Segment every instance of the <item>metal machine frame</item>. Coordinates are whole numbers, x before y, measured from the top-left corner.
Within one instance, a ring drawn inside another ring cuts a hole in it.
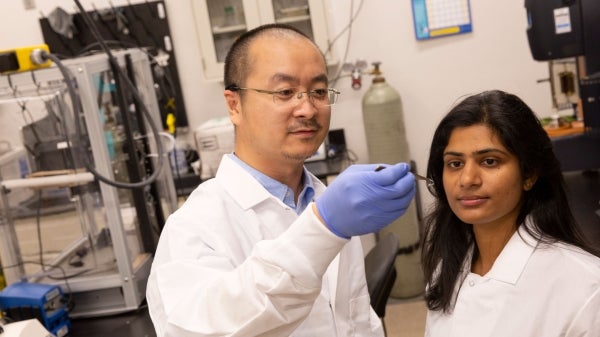
[[[98,187],[104,209],[106,227],[109,231],[116,267],[115,271],[87,276],[83,275],[69,279],[67,284],[62,281],[54,282],[60,285],[65,293],[70,293],[76,305],[70,317],[108,315],[137,309],[145,297],[146,282],[150,271],[153,252],[157,241],[141,245],[139,254],[132,253],[126,238],[126,231],[117,188],[101,182]],[[101,175],[114,179],[114,174],[97,101],[98,89],[93,75],[112,70],[105,53],[65,61],[64,65],[68,67],[75,78],[83,113],[83,117],[95,168]],[[8,180],[2,179],[0,195],[3,207],[0,222],[0,252],[3,266],[18,265],[23,262],[8,204],[7,190],[18,188],[43,188],[49,179],[57,179],[68,186],[91,184],[94,178],[89,172],[79,173],[47,178],[38,180],[29,178]],[[126,67],[128,62],[132,64],[136,72],[135,83],[146,107],[156,123],[160,122],[160,115],[154,89],[148,54],[136,49],[113,52],[121,67]],[[37,86],[41,83],[64,83],[62,75],[57,66],[30,72],[19,73],[0,77],[0,88],[15,88]],[[162,172],[152,186],[140,190],[147,192],[152,189],[158,194],[157,206],[165,216],[176,210],[177,200],[171,170],[166,159],[166,164],[162,166]],[[92,232],[96,232],[94,216],[89,211],[94,208],[94,200],[85,189],[77,198],[77,208],[81,222],[86,222]],[[22,266],[3,270],[9,284],[24,277],[25,272]],[[151,140],[159,135],[144,135],[151,139],[147,142],[150,150],[156,153],[156,144]],[[138,222],[140,217],[147,216],[136,207]],[[66,250],[74,250],[79,244],[75,243]],[[145,130],[150,130],[148,121],[144,120]],[[156,157],[149,160],[156,165]]]

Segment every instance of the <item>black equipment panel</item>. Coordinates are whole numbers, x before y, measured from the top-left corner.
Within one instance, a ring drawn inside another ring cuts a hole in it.
[[[168,65],[164,66],[153,65],[153,73],[159,105],[163,127],[166,128],[166,117],[170,112],[176,117],[176,126],[187,127],[188,123],[177,67],[164,1],[147,1],[139,4],[133,4],[105,9],[95,9],[89,12],[106,43],[112,48],[142,48],[154,57],[160,54],[168,54]],[[54,31],[46,17],[39,20],[45,42],[53,53],[62,58],[68,58],[82,56],[101,51],[101,46],[87,27],[84,19],[80,13],[75,13],[72,17],[74,27],[72,37],[65,36]]]

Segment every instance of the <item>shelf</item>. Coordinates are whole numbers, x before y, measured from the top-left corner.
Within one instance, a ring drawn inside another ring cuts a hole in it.
[[[302,15],[300,16],[296,16],[290,17],[280,18],[275,21],[278,23],[286,23],[286,24],[305,21],[310,21],[311,18],[310,15]]]
[[[300,6],[284,8],[280,9],[279,11],[282,15],[289,16],[308,15],[309,11],[309,6],[307,5],[303,5],[305,6]]]
[[[0,183],[1,186],[9,190],[17,188],[38,188],[61,187],[68,187],[86,184],[90,182],[94,181],[94,176],[88,172],[82,173],[62,174],[43,177],[39,177],[20,179],[15,179],[5,180]]]
[[[584,132],[585,128],[582,122],[572,122],[567,125],[556,128],[544,127],[545,130],[549,137],[558,137],[575,134],[580,134]]]
[[[224,27],[218,26],[213,26],[212,29],[212,33],[216,35],[242,31],[246,31],[248,27],[244,24],[239,24],[241,25],[222,26]]]

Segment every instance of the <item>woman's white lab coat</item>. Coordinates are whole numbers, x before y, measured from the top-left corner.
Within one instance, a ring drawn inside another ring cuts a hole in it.
[[[459,283],[455,290],[456,301],[452,314],[445,314],[439,311],[428,311],[425,337],[500,337],[509,336],[532,337],[600,337],[600,259],[574,246],[561,243],[547,244],[539,242],[528,233],[522,226],[513,235],[500,254],[487,274],[482,276],[470,272],[472,250],[465,260],[463,268],[463,281]],[[524,226],[531,226],[529,217]]]
[[[349,241],[335,236],[318,220],[309,207],[299,216],[291,209],[270,194],[248,172],[224,155],[215,178],[200,184],[180,209],[170,216],[162,232],[147,286],[147,298],[149,309],[158,337],[209,336],[383,336],[381,322],[371,308],[365,279],[363,253],[359,237]],[[318,196],[325,188],[317,178],[311,175]]]

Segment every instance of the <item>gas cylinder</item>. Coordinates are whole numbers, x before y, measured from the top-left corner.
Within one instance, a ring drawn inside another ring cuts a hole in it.
[[[380,62],[373,62],[373,76],[372,84],[364,95],[362,101],[362,112],[369,158],[369,163],[379,163],[394,164],[400,162],[410,163],[410,153],[405,128],[401,97],[397,90],[387,83],[380,69]],[[392,232],[399,238],[400,248],[395,263],[397,271],[397,278],[391,293],[391,297],[402,298],[407,298],[416,296],[422,293],[424,289],[424,280],[420,262],[419,241],[419,224],[415,201],[413,201],[404,215],[382,230],[381,234]]]

